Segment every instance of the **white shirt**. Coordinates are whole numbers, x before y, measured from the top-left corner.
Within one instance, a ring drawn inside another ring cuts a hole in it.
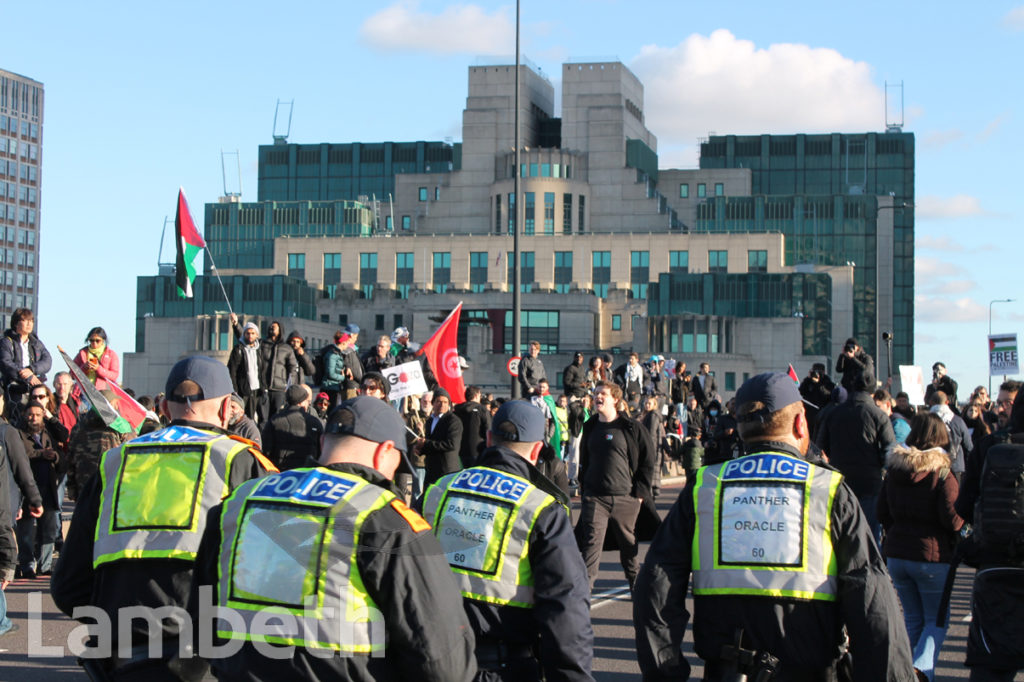
[[[22,357],[22,368],[30,368],[31,361],[29,347],[29,340],[26,338],[25,340],[20,342]]]

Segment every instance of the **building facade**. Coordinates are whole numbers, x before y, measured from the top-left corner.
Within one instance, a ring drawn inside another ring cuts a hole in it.
[[[561,73],[561,118],[554,117],[556,92],[547,78],[529,66],[519,67],[521,147],[517,168],[513,146],[515,66],[470,66],[461,144],[434,141],[261,146],[258,201],[206,205],[206,238],[224,280],[250,282],[228,286],[236,310],[253,314],[290,315],[331,329],[355,321],[363,330],[362,345],[398,326],[409,327],[422,343],[457,302],[464,302],[459,350],[471,360],[467,380],[495,387],[507,385],[506,362],[511,355],[512,233],[520,220],[523,341],[540,340],[549,370],[560,373],[575,351],[639,351],[710,362],[737,383],[747,374],[793,365],[801,372],[817,360],[831,364],[849,335],[875,353],[882,330],[909,331],[898,362],[909,361],[913,276],[904,241],[913,239],[913,135],[905,134],[758,136],[759,161],[753,164],[748,137],[710,138],[697,169],[658,169],[657,137],[645,126],[643,83],[621,62],[565,63]],[[174,291],[154,278],[140,278],[140,342],[158,324],[146,319],[191,314],[161,297]],[[251,298],[245,287],[267,280],[297,298],[289,312],[267,297]],[[226,306],[214,296],[192,305],[192,314],[215,315]]]
[[[26,77],[0,69],[0,240],[0,327],[8,328],[12,311],[22,306],[36,311],[38,307],[42,151],[44,99],[44,84]]]

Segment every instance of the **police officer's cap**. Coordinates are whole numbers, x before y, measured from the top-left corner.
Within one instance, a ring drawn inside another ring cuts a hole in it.
[[[403,452],[407,449],[404,423],[396,410],[387,403],[377,398],[368,396],[360,396],[345,401],[329,414],[325,426],[325,434],[342,435],[353,435],[379,444],[389,440],[394,442],[395,448]]]
[[[492,422],[491,431],[496,435],[507,441],[522,442],[535,442],[544,440],[546,423],[544,415],[537,407],[526,401],[518,400],[511,400],[503,403],[495,415]]]
[[[178,361],[172,368],[165,386],[165,399],[174,402],[198,401],[224,397],[229,395],[234,391],[228,369],[223,363],[204,355],[192,355]],[[198,392],[183,393],[177,389],[186,381],[191,382],[198,386]]]
[[[797,385],[788,374],[779,372],[769,372],[757,375],[744,382],[737,392],[735,398],[738,421],[747,422],[766,422],[772,414],[794,403],[798,403],[802,401]],[[743,406],[753,402],[763,403],[764,407],[748,412],[743,411]]]

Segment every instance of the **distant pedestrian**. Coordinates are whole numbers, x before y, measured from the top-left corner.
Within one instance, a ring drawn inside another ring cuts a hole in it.
[[[528,353],[521,358],[518,370],[518,379],[521,397],[527,400],[535,393],[540,379],[546,378],[545,368],[540,357],[541,344],[535,340],[529,342]]]

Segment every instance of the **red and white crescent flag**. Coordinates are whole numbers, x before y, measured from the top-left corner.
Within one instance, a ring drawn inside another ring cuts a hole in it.
[[[465,390],[457,347],[457,335],[462,303],[461,301],[452,311],[433,335],[423,345],[419,353],[425,354],[439,385],[450,393],[452,404],[464,403]]]

